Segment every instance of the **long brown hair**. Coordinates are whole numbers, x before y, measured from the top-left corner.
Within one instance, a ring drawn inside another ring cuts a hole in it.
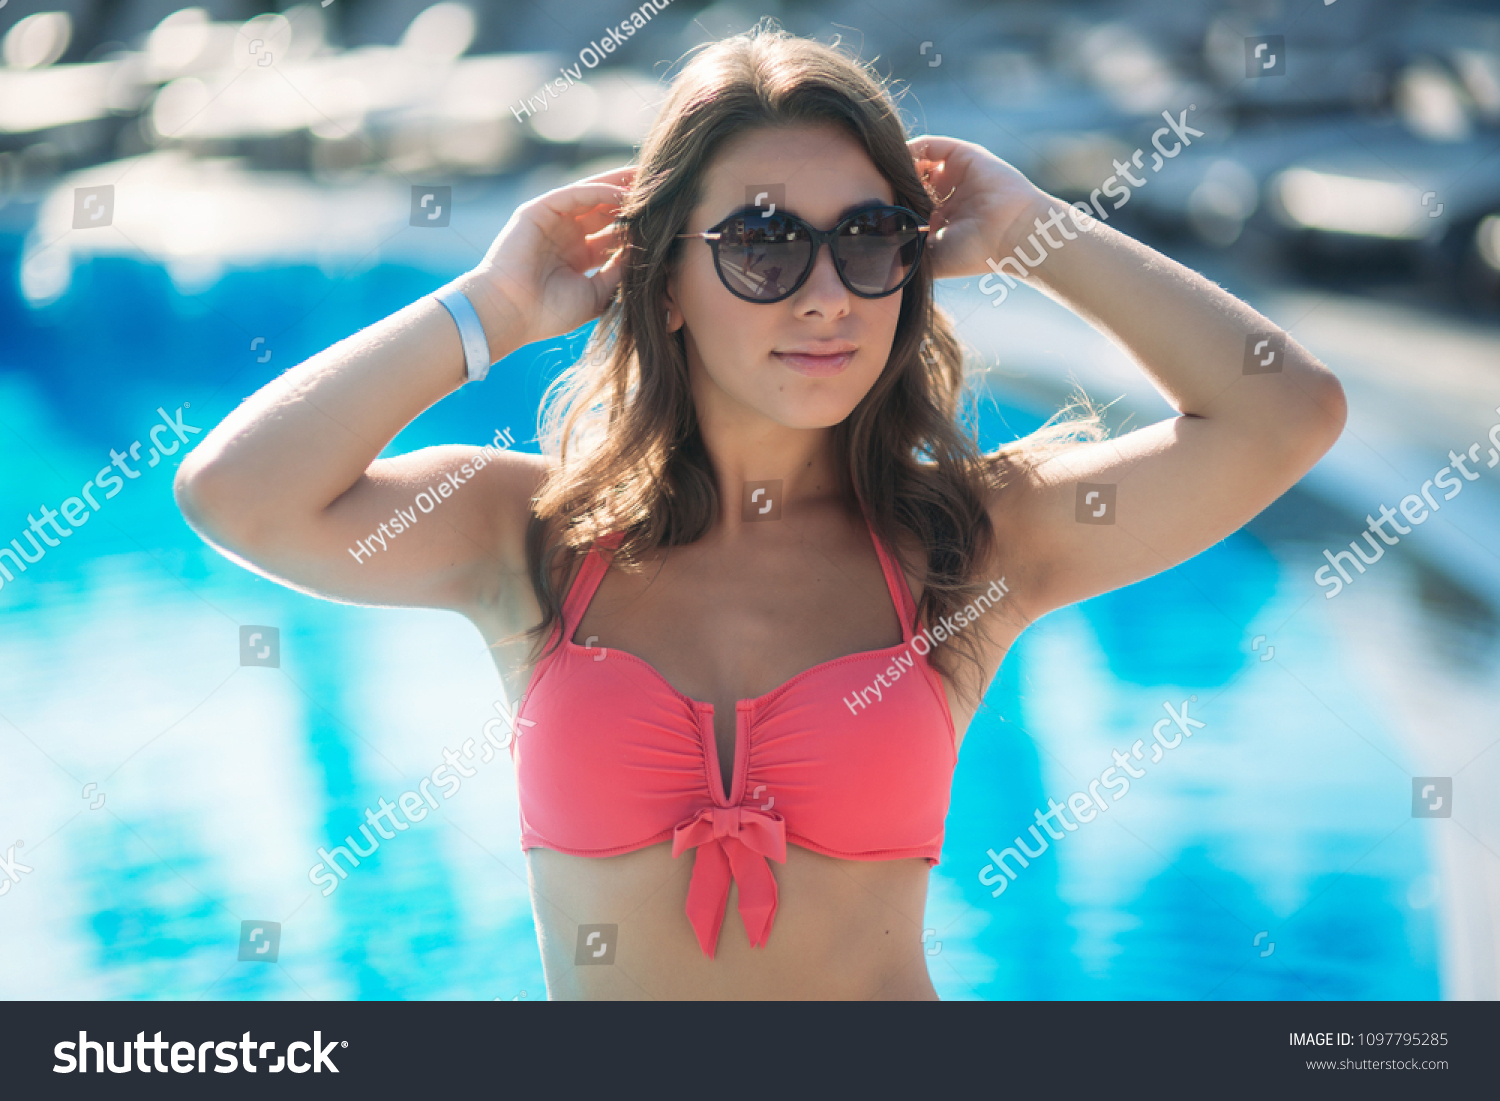
[[[597,538],[622,533],[615,561],[630,569],[660,547],[691,543],[708,533],[719,510],[717,482],[701,437],[682,337],[667,330],[664,303],[667,281],[707,169],[726,139],[757,128],[818,124],[838,125],[858,141],[893,189],[896,201],[929,221],[938,200],[917,173],[895,103],[884,85],[863,63],[834,46],[793,36],[766,20],[750,31],[703,47],[680,72],[642,146],[635,180],[618,218],[625,227],[622,278],[579,363],[565,370],[547,391],[540,435],[543,451],[558,460],[536,496],[526,541],[527,568],[544,619],[529,631],[533,662],[562,614],[554,573],[564,578]],[[984,503],[1018,463],[1054,450],[1065,439],[1098,436],[1096,415],[1054,425],[985,457],[957,421],[964,390],[963,354],[950,317],[934,303],[932,268],[926,258],[905,288],[890,356],[880,377],[847,418],[832,429],[842,491],[851,506],[863,501],[877,535],[895,552],[899,530],[914,534],[927,553],[919,618],[928,625],[960,608],[989,584],[975,575],[990,558],[995,536]],[[963,631],[936,645],[929,660],[951,677],[955,652],[979,665],[975,632]]]

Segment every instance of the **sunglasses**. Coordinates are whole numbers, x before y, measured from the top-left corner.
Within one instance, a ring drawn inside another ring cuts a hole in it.
[[[839,279],[856,296],[873,299],[887,296],[903,288],[916,272],[930,227],[913,211],[898,206],[874,206],[851,213],[828,231],[821,231],[791,213],[736,212],[705,232],[677,234],[677,238],[702,238],[710,244],[719,278],[730,292],[743,300],[767,304],[784,300],[796,292],[807,280],[822,244],[828,243]]]

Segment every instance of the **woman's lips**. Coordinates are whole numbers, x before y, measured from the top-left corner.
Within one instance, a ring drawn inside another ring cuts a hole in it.
[[[835,354],[818,354],[773,352],[773,356],[793,370],[806,376],[823,377],[835,375],[847,367],[853,357],[853,351],[846,351]]]

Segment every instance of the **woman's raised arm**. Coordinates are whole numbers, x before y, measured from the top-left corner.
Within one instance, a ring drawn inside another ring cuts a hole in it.
[[[292,587],[333,599],[362,603],[471,609],[494,601],[505,578],[523,573],[523,539],[532,497],[547,469],[541,456],[505,453],[493,458],[477,446],[445,445],[386,459],[375,457],[407,423],[465,381],[464,354],[457,327],[443,305],[426,297],[318,354],[262,387],[211,431],[181,465],[175,483],[176,499],[191,524],[208,542],[259,572]],[[617,283],[615,215],[632,169],[622,168],[548,193],[519,207],[478,267],[449,285],[466,293],[481,318],[494,360],[530,342],[563,334],[599,315]]]
[[[1202,276],[1099,221],[1074,219],[1069,205],[1038,190],[1019,171],[975,144],[925,136],[911,142],[914,156],[942,196],[934,254],[940,275],[1019,275],[1087,320],[1129,354],[1179,415],[1109,440],[1079,445],[1041,463],[998,493],[989,511],[1012,558],[1017,603],[1031,617],[1164,571],[1230,535],[1298,481],[1334,443],[1345,424],[1346,406],[1340,382],[1314,356],[1264,316]]]

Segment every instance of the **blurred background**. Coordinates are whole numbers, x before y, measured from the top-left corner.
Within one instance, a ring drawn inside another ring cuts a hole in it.
[[[0,1],[0,549],[0,624],[0,995],[9,998],[544,998],[510,765],[497,757],[422,823],[386,842],[326,896],[308,871],[382,799],[395,800],[492,719],[504,693],[479,634],[451,613],[338,606],[278,587],[205,548],[174,508],[163,421],[180,417],[188,445],[274,375],[472,267],[518,203],[558,184],[630,160],[684,52],[773,16],[792,32],[845,43],[891,79],[910,129],[979,142],[1066,199],[1099,198],[1111,221],[1248,300],[1338,373],[1350,398],[1349,430],[1311,475],[1244,529],[1176,570],[1046,617],[1015,646],[965,741],[922,935],[943,998],[1493,998],[1500,994],[1499,491],[1500,301],[1500,17],[1485,3],[996,3],[992,1],[664,4],[616,50],[602,44],[640,5],[602,0],[522,5],[336,0],[300,5]],[[1023,286],[996,302],[970,279],[940,286],[973,357],[977,433],[988,448],[1032,430],[1081,384],[1122,432],[1172,413],[1136,367],[1073,314]],[[523,350],[417,419],[388,451],[511,434],[534,451],[539,399],[588,332]],[[1066,800],[1185,699],[1205,726],[1151,767],[1109,814],[1056,842],[996,898],[980,874],[1051,799]],[[1474,479],[1409,534],[1333,595],[1314,575],[1367,524],[1465,453]],[[58,510],[117,455],[135,472],[65,536],[27,541],[40,509]]]

